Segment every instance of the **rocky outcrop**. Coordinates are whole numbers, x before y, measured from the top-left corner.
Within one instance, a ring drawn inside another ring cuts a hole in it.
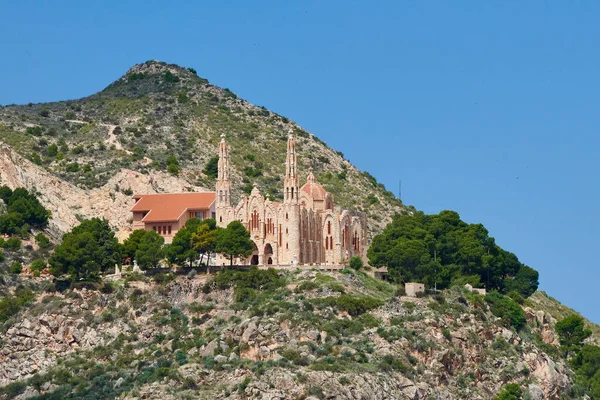
[[[306,298],[325,297],[332,293],[316,289],[299,296],[285,288],[273,302],[267,312],[244,308],[235,303],[232,289],[204,291],[208,276],[179,276],[165,287],[146,281],[129,282],[111,295],[85,290],[41,296],[4,334],[0,356],[0,386],[53,370],[58,359],[100,357],[95,361],[101,365],[120,355],[125,341],[131,349],[119,366],[125,370],[102,379],[112,379],[112,387],[123,388],[122,398],[173,399],[185,397],[212,399],[278,399],[301,398],[364,399],[491,399],[509,382],[519,383],[532,399],[558,399],[568,393],[572,383],[572,374],[564,360],[551,358],[531,340],[531,335],[550,331],[551,318],[535,309],[525,309],[531,333],[521,334],[505,327],[481,304],[469,304],[457,291],[446,293],[446,303],[440,305],[427,298],[391,298],[382,306],[370,312],[372,325],[338,335],[327,323],[331,321],[354,320],[346,314],[337,314],[331,309],[304,311]],[[358,277],[331,273],[348,293],[371,293]],[[158,365],[171,365],[164,378],[145,380],[131,391],[131,379],[158,369]],[[37,386],[28,386],[20,398],[52,392],[58,382],[43,382]],[[287,273],[293,283],[316,277],[313,271]],[[165,363],[165,358],[175,358],[179,364]],[[298,320],[295,314],[305,311],[305,318]]]

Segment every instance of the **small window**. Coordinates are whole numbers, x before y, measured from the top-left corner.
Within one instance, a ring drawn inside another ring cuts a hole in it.
[[[223,221],[222,216],[220,216],[219,221],[222,222]]]
[[[195,217],[201,219],[199,220],[203,220],[203,212],[201,211],[197,211],[199,212],[195,212]]]
[[[286,245],[286,249],[289,249],[288,244],[287,242]]]
[[[172,226],[168,226],[168,234],[170,235],[171,234]]]

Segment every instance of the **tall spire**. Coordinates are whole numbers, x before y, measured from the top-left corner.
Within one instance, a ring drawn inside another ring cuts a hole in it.
[[[221,141],[219,147],[218,175],[216,184],[217,206],[231,206],[231,185],[229,167],[229,157],[228,146],[225,140],[225,135],[221,134]]]
[[[286,173],[284,183],[284,202],[291,204],[298,204],[299,180],[297,172],[296,139],[291,133],[288,138],[286,162]]]

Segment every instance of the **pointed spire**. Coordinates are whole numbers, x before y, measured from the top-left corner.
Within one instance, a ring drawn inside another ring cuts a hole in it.
[[[228,146],[225,139],[225,134],[222,133],[219,147],[218,175],[216,184],[217,202],[217,206],[231,206],[231,186],[229,168],[229,155]]]
[[[229,180],[229,155],[228,148],[227,144],[225,140],[225,134],[221,134],[221,139],[219,147],[219,152],[218,175],[218,181],[225,181]]]
[[[309,173],[307,177],[307,182],[310,183],[315,183],[316,181],[316,179],[313,173],[313,171],[312,167],[310,168],[309,169]]]
[[[298,204],[298,197],[299,181],[297,171],[296,141],[294,136],[290,132],[287,145],[286,168],[286,173],[284,183],[284,202],[294,204]]]

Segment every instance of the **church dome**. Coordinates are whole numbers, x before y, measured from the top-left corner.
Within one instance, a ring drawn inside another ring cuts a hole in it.
[[[325,189],[316,181],[316,179],[311,170],[307,178],[307,182],[300,190],[305,193],[309,196],[314,200],[320,201],[324,201],[327,193]]]

